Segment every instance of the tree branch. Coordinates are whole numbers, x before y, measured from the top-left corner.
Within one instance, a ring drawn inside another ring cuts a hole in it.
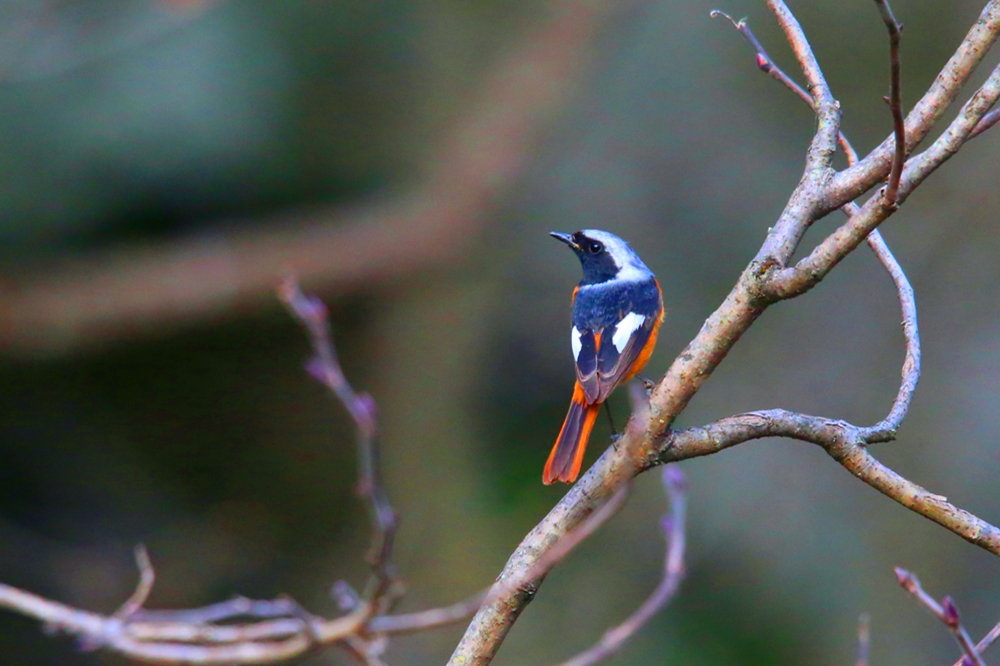
[[[605,452],[522,542],[509,559],[500,578],[507,578],[527,569],[633,477],[656,464],[709,454],[743,441],[766,436],[788,436],[821,444],[841,465],[879,491],[985,549],[1000,555],[1000,530],[892,472],[867,453],[864,436],[876,436],[849,424],[776,410],[743,415],[668,436],[669,427],[736,342],[771,303],[806,292],[862,242],[897,206],[887,206],[882,197],[874,197],[859,209],[848,207],[849,221],[794,267],[785,267],[810,224],[825,213],[844,206],[872,186],[862,182],[876,172],[880,180],[888,175],[872,155],[835,177],[830,166],[839,134],[839,111],[798,23],[781,1],[769,2],[788,38],[808,80],[818,127],[809,148],[803,177],[765,241],[728,296],[672,364],[650,396],[648,413],[632,417],[616,446]],[[907,143],[919,141],[943,112],[1000,32],[1000,0],[991,0],[983,14],[928,92],[910,114],[905,130]],[[531,596],[506,594],[480,608],[449,661],[450,666],[483,666],[489,663]],[[889,418],[875,427],[884,433],[905,411],[911,390],[901,389]],[[922,181],[908,166],[901,176],[900,201]],[[915,379],[916,356],[904,371]],[[853,173],[849,182],[842,174]]]
[[[874,458],[866,449],[865,430],[844,421],[794,413],[780,408],[731,416],[707,425],[675,432],[662,455],[662,462],[673,462],[712,454],[744,442],[765,437],[787,437],[819,445],[835,460],[856,477],[890,498],[995,555],[1000,555],[1000,529],[964,510],[949,503],[947,498],[930,492],[897,474]]]
[[[357,426],[359,493],[368,502],[373,522],[372,546],[369,557],[373,575],[364,599],[351,595],[351,611],[342,617],[328,620],[309,613],[293,600],[285,597],[270,601],[253,601],[242,597],[196,609],[151,612],[142,608],[152,588],[156,576],[144,547],[136,547],[136,558],[140,571],[140,582],[128,601],[110,617],[73,608],[0,583],[0,606],[43,621],[49,627],[79,636],[87,646],[104,647],[143,661],[192,664],[263,664],[287,660],[318,646],[337,644],[371,666],[378,666],[387,634],[417,631],[464,619],[479,607],[482,595],[449,607],[396,616],[385,614],[401,593],[390,561],[396,525],[394,513],[381,483],[376,436],[375,404],[369,395],[355,392],[341,370],[332,339],[326,307],[317,298],[304,295],[291,277],[282,284],[278,292],[290,312],[308,332],[315,356],[306,368],[342,402]]]
[[[946,596],[940,604],[923,589],[918,579],[913,573],[896,566],[895,571],[899,584],[915,597],[949,628],[961,648],[970,662],[976,666],[985,666],[984,662],[964,627],[962,626],[957,608],[950,597]]]
[[[307,366],[311,374],[329,388],[349,412],[357,427],[358,494],[368,500],[373,526],[372,542],[368,557],[373,573],[372,598],[391,604],[386,598],[395,579],[390,560],[396,529],[396,518],[383,487],[379,462],[379,450],[376,444],[376,406],[370,395],[356,393],[344,375],[335,352],[326,306],[315,296],[304,296],[294,278],[288,276],[277,290],[281,300],[309,334],[314,356]],[[373,614],[383,610],[373,608]]]
[[[902,26],[898,23],[887,0],[875,0],[877,6],[889,33],[890,41],[890,95],[886,100],[889,104],[893,118],[894,134],[894,153],[888,181],[885,192],[886,201],[891,205],[896,205],[899,185],[906,156],[905,124],[902,110],[900,64],[899,51]]]
[[[909,155],[933,129],[936,123],[957,98],[959,93],[1000,35],[1000,0],[990,0],[957,49],[926,92],[906,116],[904,128],[906,137],[905,152]],[[895,146],[895,132],[857,165],[835,175],[826,189],[820,211],[825,214],[839,208],[845,203],[856,199],[888,176],[893,162]]]
[[[975,648],[976,652],[980,655],[994,643],[1000,636],[1000,623],[998,623],[976,644]],[[953,666],[967,666],[964,656],[956,662]]]

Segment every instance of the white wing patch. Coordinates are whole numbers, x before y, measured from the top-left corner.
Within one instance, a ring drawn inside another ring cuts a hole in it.
[[[642,325],[645,320],[645,316],[631,312],[622,319],[616,326],[612,341],[619,354],[621,354],[635,331]]]
[[[573,327],[571,334],[571,343],[574,359],[578,360],[582,350],[581,333],[576,327]]]

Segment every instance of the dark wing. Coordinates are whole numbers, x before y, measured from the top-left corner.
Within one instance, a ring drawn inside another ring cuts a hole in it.
[[[636,367],[637,362],[645,362],[646,358],[641,358],[660,319],[655,316],[644,316],[632,313],[617,322],[614,326],[600,331],[573,329],[574,349],[576,353],[576,374],[588,404],[603,402],[621,382],[635,374],[640,368]]]
[[[630,312],[613,327],[605,330],[598,347],[596,375],[598,387],[595,393],[597,401],[604,401],[618,385],[638,372],[648,359],[647,345],[656,340],[650,340],[659,325],[659,316],[645,316]]]

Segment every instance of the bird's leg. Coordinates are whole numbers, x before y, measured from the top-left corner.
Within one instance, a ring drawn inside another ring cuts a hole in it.
[[[613,418],[610,408],[609,404],[607,401],[604,403],[611,431],[611,437],[612,443],[616,446],[616,442],[619,437]]]

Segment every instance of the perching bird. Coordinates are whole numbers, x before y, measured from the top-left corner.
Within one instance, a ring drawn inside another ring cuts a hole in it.
[[[568,413],[544,469],[543,482],[547,485],[556,481],[573,482],[578,477],[587,443],[601,405],[618,385],[632,378],[645,366],[653,351],[664,314],[661,288],[654,275],[624,240],[610,233],[599,230],[584,230],[569,234],[554,232],[550,234],[574,250],[582,264],[583,278],[573,293],[571,342],[577,377]]]

